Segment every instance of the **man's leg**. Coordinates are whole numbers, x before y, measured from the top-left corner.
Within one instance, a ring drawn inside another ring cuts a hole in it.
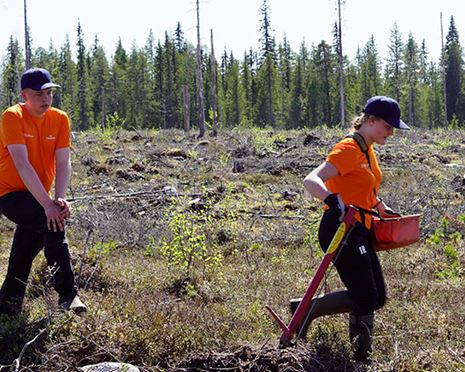
[[[0,290],[0,313],[4,313],[10,315],[14,315],[20,312],[22,307],[22,303],[25,295],[26,285],[32,265],[34,259],[43,247],[43,239],[42,234],[38,234],[32,231],[25,229],[20,226],[17,226],[13,240],[6,277]]]
[[[46,223],[46,217],[43,208],[29,192],[12,192],[0,198],[0,207],[5,216],[21,227],[29,239],[38,235],[26,234],[26,231],[38,234],[42,237],[41,243],[45,248],[45,254],[48,265],[55,268],[54,275],[54,285],[59,295],[60,303],[68,300],[76,296],[77,290],[71,265],[68,244],[66,238],[65,232],[53,232],[53,230],[48,230]],[[33,246],[29,243],[29,250]]]
[[[77,289],[71,264],[69,250],[65,232],[61,231],[46,230],[44,237],[44,252],[48,264],[53,270],[54,274],[53,279],[54,287],[59,295],[59,302],[60,304],[71,299],[71,300],[77,295]]]

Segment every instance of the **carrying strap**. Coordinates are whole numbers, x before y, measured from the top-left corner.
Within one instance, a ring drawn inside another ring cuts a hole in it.
[[[357,144],[362,152],[363,152],[367,160],[369,167],[373,174],[373,170],[371,166],[371,163],[368,151],[368,147],[365,140],[362,135],[357,132],[353,132],[345,136],[345,138],[350,138],[354,139]],[[379,218],[379,214],[371,210],[367,210],[359,207],[357,207],[360,212],[362,218],[365,223],[365,214],[368,214],[374,216],[378,216]],[[373,192],[375,196],[375,200],[377,196],[377,193],[375,187],[373,187]],[[374,208],[379,204],[377,204],[372,208]]]
[[[355,140],[361,150],[365,155],[367,159],[370,169],[371,170],[372,170],[371,163],[368,151],[368,147],[362,135],[357,132],[353,132],[345,136],[345,138],[351,138]]]

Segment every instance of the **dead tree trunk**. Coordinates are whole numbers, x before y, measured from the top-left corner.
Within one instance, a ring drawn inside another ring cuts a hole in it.
[[[25,61],[26,69],[29,69],[31,66],[31,53],[30,38],[29,29],[27,21],[27,0],[24,0],[24,17],[25,37]]]
[[[205,135],[205,112],[204,107],[203,86],[202,69],[201,54],[200,33],[199,0],[196,0],[197,16],[197,94],[198,108],[199,118],[198,116],[199,133],[198,137],[201,138]]]
[[[343,56],[342,43],[341,10],[341,0],[338,0],[338,42],[339,46],[338,51],[340,70],[340,100],[341,122],[341,126],[345,128],[345,109],[344,74],[344,69]]]
[[[211,28],[211,84],[211,88],[212,110],[212,136],[217,136],[218,119],[217,121],[218,114],[217,113],[216,88],[216,67],[214,51],[213,35],[213,31]]]
[[[442,11],[440,14],[441,37],[441,66],[443,82],[443,88],[444,110],[444,123],[447,128],[448,122],[447,99],[447,87],[446,83],[445,62],[444,41],[443,32]]]
[[[184,84],[183,89],[183,94],[184,114],[183,112],[184,118],[184,131],[187,132],[190,130],[190,97],[189,93],[188,86],[187,84]]]

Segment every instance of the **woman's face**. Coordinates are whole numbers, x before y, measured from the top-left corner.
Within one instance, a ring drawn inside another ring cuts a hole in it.
[[[382,119],[380,118],[374,118],[370,119],[373,120],[371,128],[371,134],[372,140],[373,142],[381,145],[385,144],[386,140],[391,136],[394,134],[394,128]]]

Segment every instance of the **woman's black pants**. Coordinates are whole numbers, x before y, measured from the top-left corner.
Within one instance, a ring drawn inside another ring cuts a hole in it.
[[[382,308],[386,300],[386,292],[385,283],[380,263],[376,253],[373,248],[369,236],[369,231],[358,221],[350,234],[346,245],[340,248],[333,260],[335,266],[343,283],[347,288],[353,299],[355,305],[352,314],[357,316],[364,315],[372,315],[376,309]],[[328,209],[324,214],[320,223],[318,236],[320,244],[323,250],[326,251],[340,223],[338,211]]]

